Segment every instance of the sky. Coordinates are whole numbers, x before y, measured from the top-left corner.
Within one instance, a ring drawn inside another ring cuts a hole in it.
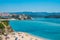
[[[0,0],[0,12],[26,12],[24,11],[33,12],[60,12],[60,0]]]

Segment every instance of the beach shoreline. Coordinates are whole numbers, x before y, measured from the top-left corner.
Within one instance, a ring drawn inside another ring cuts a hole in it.
[[[47,40],[47,39],[39,37],[37,37],[33,35],[23,32],[14,32],[10,33],[6,36],[2,35],[2,40],[7,40],[5,39],[10,40]]]

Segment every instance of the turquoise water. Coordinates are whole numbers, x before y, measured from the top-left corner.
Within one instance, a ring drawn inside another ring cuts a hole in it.
[[[20,20],[10,20],[10,22],[9,23],[12,28],[13,29],[15,30],[13,31],[19,32],[20,31],[29,33],[33,35],[41,37],[46,38],[53,40],[60,40],[60,19],[50,18],[36,18],[32,20],[22,20],[24,21]]]

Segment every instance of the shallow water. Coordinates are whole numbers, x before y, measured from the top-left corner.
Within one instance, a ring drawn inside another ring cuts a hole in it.
[[[10,20],[10,22],[9,23],[13,30],[17,32],[18,31],[26,32],[31,34],[37,36],[50,39],[53,40],[60,40],[60,19],[52,18],[36,18],[32,20],[22,20],[24,21],[18,20]]]

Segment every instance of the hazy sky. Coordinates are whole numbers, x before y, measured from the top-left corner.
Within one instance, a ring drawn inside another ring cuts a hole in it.
[[[32,12],[30,11],[37,12],[60,12],[60,0],[0,0],[0,12],[18,12],[25,11],[29,11]]]

